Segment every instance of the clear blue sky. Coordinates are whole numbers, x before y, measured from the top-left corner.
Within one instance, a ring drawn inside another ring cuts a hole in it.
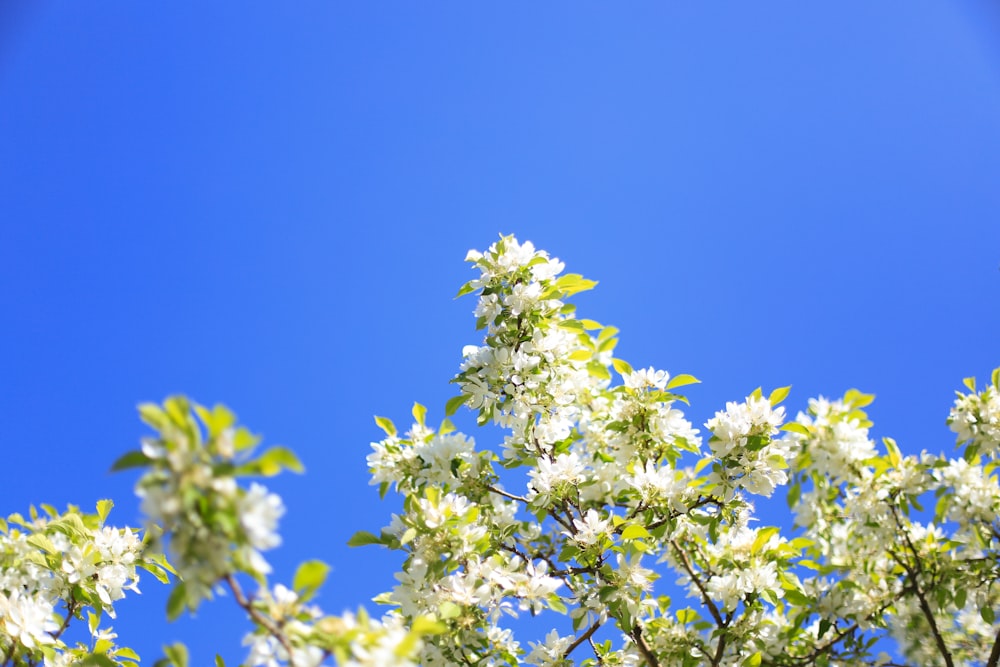
[[[697,374],[690,414],[698,423],[757,386],[794,385],[789,407],[854,387],[875,393],[875,435],[894,435],[907,451],[952,449],[944,418],[960,379],[1000,364],[1000,11],[983,2],[568,3],[229,2],[95,3],[4,0],[0,10],[0,435],[5,465],[2,514],[24,510],[29,503],[82,504],[112,496],[117,523],[139,522],[130,475],[107,475],[109,464],[146,432],[135,417],[135,403],[183,391],[205,403],[225,402],[270,442],[293,446],[308,467],[307,476],[272,482],[286,500],[285,546],[270,558],[287,578],[298,558],[322,557],[335,567],[321,603],[332,612],[354,607],[391,586],[398,555],[344,546],[353,531],[385,525],[393,507],[368,486],[365,461],[378,413],[404,422],[415,399],[439,416],[464,344],[475,343],[471,299],[451,299],[471,273],[462,260],[468,248],[484,248],[501,232],[532,240],[601,285],[579,299],[581,314],[622,328],[621,355],[634,364]],[[205,607],[199,624],[160,622],[165,591],[146,576],[141,597],[124,606],[115,629],[151,661],[164,641],[185,639],[202,665],[216,652],[239,661],[243,624],[229,604]]]

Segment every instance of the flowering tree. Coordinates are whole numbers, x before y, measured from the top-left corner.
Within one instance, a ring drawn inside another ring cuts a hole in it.
[[[7,519],[0,544],[0,648],[6,665],[133,665],[139,658],[105,624],[119,598],[136,589],[138,567],[165,581],[177,572],[167,611],[170,618],[195,608],[221,585],[252,621],[247,665],[540,665],[674,666],[999,665],[1000,488],[995,473],[1000,442],[1000,368],[982,391],[968,378],[947,420],[958,436],[960,456],[904,455],[890,438],[873,444],[864,408],[873,398],[852,389],[838,400],[815,399],[793,420],[785,420],[785,387],[729,403],[704,425],[706,438],[685,418],[677,390],[697,379],[650,368],[637,370],[613,356],[617,330],[577,316],[568,298],[595,283],[563,271],[562,262],[506,236],[487,250],[467,256],[481,274],[459,293],[478,293],[477,326],[486,333],[483,345],[466,347],[447,416],[467,405],[481,424],[503,428],[503,447],[483,450],[445,418],[436,429],[428,425],[424,406],[413,406],[414,425],[403,435],[384,417],[376,420],[386,434],[368,458],[374,485],[403,495],[403,511],[379,532],[355,534],[351,545],[377,544],[403,552],[397,586],[375,599],[393,607],[380,621],[363,614],[327,615],[310,602],[328,570],[318,560],[301,564],[290,586],[271,585],[263,552],[277,545],[281,500],[256,482],[241,486],[240,479],[302,469],[292,451],[276,447],[257,454],[257,440],[224,408],[205,409],[177,397],[139,410],[156,433],[114,466],[143,470],[137,488],[148,520],[144,535],[104,525],[111,503],[99,503],[96,514],[50,509]],[[785,487],[795,527],[755,525],[753,497],[768,497]],[[528,613],[544,628],[526,646],[517,640],[510,618]],[[173,645],[162,663],[186,667],[184,646]],[[85,624],[84,639],[70,646],[65,632],[75,619]],[[882,651],[894,642],[896,658]]]

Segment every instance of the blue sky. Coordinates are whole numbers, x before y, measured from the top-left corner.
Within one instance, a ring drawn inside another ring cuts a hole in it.
[[[451,298],[472,273],[462,261],[468,248],[485,248],[502,232],[531,240],[601,284],[578,300],[581,314],[622,329],[619,353],[631,363],[698,375],[689,415],[699,423],[756,387],[794,386],[788,406],[855,387],[874,393],[875,436],[893,435],[906,451],[950,451],[952,439],[942,422],[963,376],[984,375],[1000,363],[1000,16],[987,2],[689,3],[226,3],[87,3],[14,1],[0,7],[0,313],[0,437],[6,460],[3,514],[40,502],[87,505],[112,496],[118,523],[139,522],[130,475],[107,475],[109,464],[146,432],[135,416],[135,404],[181,391],[204,403],[225,402],[269,442],[288,444],[302,456],[308,475],[270,483],[286,499],[285,544],[271,559],[286,578],[299,558],[324,558],[334,569],[321,602],[331,612],[354,607],[391,586],[396,554],[344,546],[352,532],[384,526],[393,507],[368,486],[365,461],[378,413],[404,422],[415,399],[440,416],[463,345],[477,342],[470,299]],[[202,665],[214,654],[242,659],[240,615],[223,603],[204,608],[198,622],[161,623],[164,592],[148,576],[115,625],[123,641],[151,660],[162,642],[184,638]]]

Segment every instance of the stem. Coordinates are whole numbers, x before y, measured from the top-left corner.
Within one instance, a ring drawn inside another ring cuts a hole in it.
[[[293,659],[293,649],[288,639],[277,625],[269,618],[253,607],[252,603],[247,597],[232,573],[228,573],[224,579],[230,588],[238,605],[245,610],[252,620],[277,639],[288,655],[288,667],[295,667]]]
[[[589,640],[592,636],[602,624],[602,620],[597,620],[586,632],[579,637],[570,645],[566,649],[563,654],[563,658],[565,659],[580,645],[584,642]]]
[[[640,625],[636,623],[630,636],[635,642],[640,651],[650,667],[659,667],[659,663],[656,657],[652,652],[642,635],[642,629]]]
[[[724,627],[724,622],[722,616],[714,602],[707,593],[707,591],[695,572],[687,555],[680,547],[676,540],[672,539],[670,543],[679,557],[685,570],[700,592],[703,602],[708,608],[712,616],[716,623],[720,628]]]
[[[53,639],[59,639],[61,635],[65,632],[73,618],[78,607],[78,603],[71,591],[70,599],[67,602],[66,611],[67,609],[66,617],[58,631],[52,635]]]
[[[890,506],[890,510],[909,550],[913,554],[914,562],[913,568],[902,559],[893,554],[894,558],[906,571],[913,583],[913,587],[918,599],[920,608],[930,627],[937,647],[945,661],[946,667],[954,667],[954,662],[937,625],[936,620],[921,587],[918,576],[923,573],[919,553],[913,544],[907,531],[901,521],[895,506]]]
[[[997,667],[1000,662],[1000,632],[998,632],[996,639],[994,643],[988,660],[985,667]]]
[[[512,500],[519,501],[527,505],[529,502],[525,497],[513,494],[497,488],[491,485],[486,487],[486,490],[507,498]]]

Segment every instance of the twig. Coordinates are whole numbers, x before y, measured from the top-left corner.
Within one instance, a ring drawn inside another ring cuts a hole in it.
[[[237,604],[246,611],[253,621],[262,627],[280,643],[288,655],[288,667],[294,667],[293,649],[288,639],[277,625],[269,618],[253,607],[252,603],[247,597],[232,573],[228,573],[224,579],[232,591]]]
[[[675,539],[671,539],[670,543],[680,558],[685,570],[700,592],[703,601],[708,608],[717,625],[721,628],[724,626],[724,621],[718,608],[708,594],[707,591],[695,572],[686,554],[680,547]]]
[[[642,630],[640,625],[636,624],[630,636],[634,641],[650,667],[659,667],[659,663],[655,655],[646,643],[642,635]]]
[[[602,624],[602,621],[599,619],[583,634],[567,647],[563,654],[563,658],[565,659],[580,645],[584,642],[589,640],[592,636]]]

